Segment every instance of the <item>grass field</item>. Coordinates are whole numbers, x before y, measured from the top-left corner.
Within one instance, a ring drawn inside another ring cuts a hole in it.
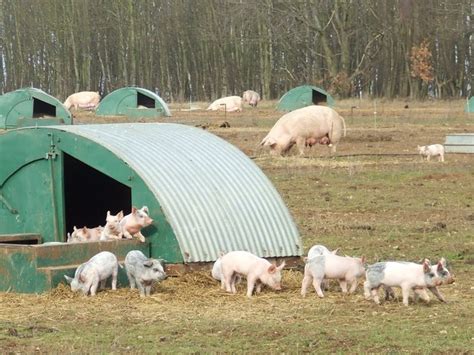
[[[354,295],[343,295],[334,282],[321,300],[312,292],[304,299],[299,295],[303,273],[299,269],[283,270],[283,291],[277,292],[265,288],[263,293],[250,299],[245,298],[244,284],[239,285],[237,295],[225,294],[206,271],[169,278],[158,285],[150,298],[144,299],[127,289],[101,291],[94,299],[74,294],[63,284],[49,294],[37,295],[0,294],[0,348],[3,353],[184,353],[222,352],[227,353],[474,353],[474,154],[447,154],[444,163],[422,161],[416,150],[417,145],[444,143],[446,134],[474,132],[474,116],[463,112],[463,100],[434,102],[376,101],[347,100],[339,102],[336,110],[345,118],[348,130],[338,147],[338,155],[331,158],[326,147],[316,146],[303,157],[294,153],[286,157],[271,157],[257,145],[281,114],[274,110],[275,102],[264,102],[256,109],[247,108],[241,113],[228,114],[189,109],[189,104],[171,105],[173,117],[156,121],[202,126],[236,146],[252,158],[271,180],[284,199],[299,229],[306,252],[312,244],[322,244],[331,249],[341,248],[340,254],[358,256],[365,255],[370,263],[382,260],[398,260],[417,261],[425,257],[436,260],[444,255],[456,280],[455,284],[440,287],[449,303],[443,304],[433,297],[430,303],[420,301],[407,307],[402,305],[400,291],[396,290],[398,298],[378,306],[364,299],[361,284]],[[98,118],[88,112],[78,112],[75,123],[118,122],[122,119]],[[223,121],[229,122],[230,128],[218,128]],[[205,109],[207,103],[192,103]]]

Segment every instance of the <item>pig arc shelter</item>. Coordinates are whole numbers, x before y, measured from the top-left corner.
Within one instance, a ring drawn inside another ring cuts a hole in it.
[[[290,111],[312,105],[324,104],[330,107],[334,106],[335,102],[332,96],[324,90],[315,86],[303,85],[290,90],[281,97],[277,105],[277,110],[282,111]]]
[[[13,91],[0,96],[0,129],[8,129],[31,126],[39,126],[65,124],[72,124],[72,115],[63,105],[60,101],[39,89],[33,88],[25,88]]]
[[[118,89],[105,96],[101,101],[95,112],[97,115],[110,116],[125,116],[131,118],[157,118],[163,116],[171,116],[171,113],[166,103],[156,94],[149,90],[136,87],[126,87],[124,88]]]
[[[218,137],[200,129],[184,125],[161,123],[116,124],[55,126],[11,130],[0,136],[0,150],[2,154],[0,168],[0,251],[3,256],[0,267],[13,271],[16,262],[30,265],[35,264],[29,256],[17,257],[20,252],[28,254],[28,248],[38,253],[43,242],[62,242],[73,227],[104,225],[107,211],[129,213],[132,205],[139,207],[146,205],[154,222],[142,231],[148,242],[124,241],[81,243],[44,246],[56,250],[57,258],[54,267],[66,267],[73,262],[67,259],[81,254],[85,262],[93,250],[104,250],[92,245],[104,245],[110,248],[142,248],[146,254],[177,264],[215,261],[222,251],[247,250],[263,257],[289,257],[301,255],[303,248],[298,231],[287,208],[276,190],[257,165],[237,148]],[[53,275],[51,285],[61,281],[62,275]],[[35,287],[39,291],[53,287],[49,284]],[[53,252],[44,253],[44,259],[52,258]],[[8,287],[0,281],[0,290]],[[69,248],[75,248],[74,256]]]

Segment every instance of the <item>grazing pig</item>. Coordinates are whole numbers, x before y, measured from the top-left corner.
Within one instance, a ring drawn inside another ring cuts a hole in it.
[[[123,220],[123,211],[121,211],[115,215],[111,215],[109,210],[107,211],[106,220],[106,224],[101,233],[100,240],[105,241],[109,239],[122,239],[124,234],[122,226],[120,222]]]
[[[285,154],[296,144],[298,148],[300,155],[304,154],[304,150],[306,146],[311,146],[317,143],[328,145],[331,149],[332,154],[336,152],[336,147],[341,137],[346,135],[345,121],[338,113],[329,107],[313,105],[292,111],[284,115],[278,120],[270,131],[260,144],[262,146],[269,146],[272,154]]]
[[[64,275],[65,278],[70,285],[73,292],[80,291],[86,296],[90,292],[91,296],[95,296],[100,282],[101,288],[104,288],[107,279],[112,275],[112,290],[116,290],[118,269],[119,265],[116,257],[112,252],[104,251],[97,254],[87,261],[79,266],[76,270],[74,278]]]
[[[233,251],[222,256],[221,261],[222,276],[221,283],[221,288],[227,291],[235,294],[236,290],[235,286],[236,282],[236,277],[238,274],[247,276],[247,297],[252,297],[253,291],[258,280],[262,283],[267,285],[276,290],[281,290],[281,271],[285,265],[285,261],[278,267],[265,259],[246,251]]]
[[[104,227],[100,226],[94,228],[90,228],[84,227],[80,229],[77,229],[75,225],[73,228],[74,229],[72,233],[68,234],[67,243],[88,242],[99,241]]]
[[[75,93],[69,96],[66,100],[63,105],[69,110],[73,105],[76,110],[79,108],[84,109],[91,109],[89,110],[95,109],[98,105],[100,100],[100,96],[98,92],[83,91],[81,92]]]
[[[429,161],[431,157],[438,156],[438,161],[444,162],[444,146],[440,144],[432,144],[434,145],[421,146],[417,146],[418,151],[421,156],[426,156],[428,162]]]
[[[216,111],[221,110],[219,111],[236,112],[241,112],[242,110],[242,98],[238,96],[230,96],[228,97],[224,97],[216,100],[212,103],[211,103],[207,109],[208,110]]]
[[[148,206],[144,206],[140,209],[135,208],[137,207],[132,207],[131,213],[125,216],[120,222],[124,235],[128,239],[132,239],[135,235],[141,242],[145,242],[145,238],[141,232],[141,229],[150,225],[154,221],[149,216]]]
[[[246,102],[251,106],[255,108],[260,100],[260,96],[257,92],[250,90],[248,90],[244,92],[242,96],[242,101],[244,102]]]
[[[159,260],[146,257],[140,250],[133,250],[128,252],[125,259],[125,266],[131,289],[134,289],[137,284],[141,297],[149,296],[151,292],[151,288],[154,282],[160,281],[166,278],[166,274]]]
[[[378,288],[383,285],[385,287],[401,287],[404,305],[408,306],[408,302],[410,290],[429,288],[441,285],[442,281],[440,275],[433,271],[430,265],[426,259],[423,264],[419,264],[411,262],[396,261],[380,262],[369,266],[366,272],[366,280],[364,284],[364,290],[365,298],[369,299],[372,297],[375,303],[380,304],[378,293]]]
[[[437,274],[440,277],[442,284],[449,284],[454,283],[454,278],[449,271],[446,266],[446,258],[441,258],[436,265],[431,265],[430,267],[432,272]],[[418,296],[429,303],[430,298],[426,291],[426,288],[414,288],[414,301],[416,302]],[[428,286],[427,289],[431,291],[441,302],[447,302],[443,295],[438,290],[437,286]],[[384,286],[385,290],[385,299],[388,300],[395,297],[395,295],[391,287],[388,286]],[[424,259],[423,262],[431,263],[428,259]]]
[[[343,292],[347,294],[347,283],[350,283],[350,293],[354,292],[357,286],[358,280],[365,272],[365,257],[359,258],[344,256],[346,257],[330,254],[323,254],[307,260],[305,265],[304,276],[301,289],[301,295],[305,297],[307,289],[311,283],[312,283],[319,297],[324,297],[321,287],[322,279],[337,279]]]

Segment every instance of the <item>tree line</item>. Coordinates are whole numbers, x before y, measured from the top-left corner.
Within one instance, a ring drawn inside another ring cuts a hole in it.
[[[167,101],[211,100],[228,95],[240,95],[247,89],[257,90],[266,100],[278,98],[291,88],[305,84],[316,85],[339,97],[400,97],[423,98],[430,96],[441,98],[470,96],[473,83],[474,19],[474,2],[467,0],[197,0],[0,0],[0,94],[27,86],[34,86],[62,99],[74,92],[85,90],[99,91],[104,94],[125,86],[140,86],[156,92]]]

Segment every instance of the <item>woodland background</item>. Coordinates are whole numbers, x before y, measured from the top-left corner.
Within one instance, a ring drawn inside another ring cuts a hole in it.
[[[472,96],[474,44],[474,2],[470,0],[333,0],[302,0],[296,1],[256,0],[0,0],[0,94],[27,86],[34,86],[62,99],[74,92],[84,90],[100,91],[102,95],[121,87],[135,85],[155,91],[168,102],[209,100],[232,94],[241,95],[245,89],[257,90],[266,99],[275,99],[293,87],[304,84],[318,85],[337,97],[381,97],[440,98],[467,97]]]

